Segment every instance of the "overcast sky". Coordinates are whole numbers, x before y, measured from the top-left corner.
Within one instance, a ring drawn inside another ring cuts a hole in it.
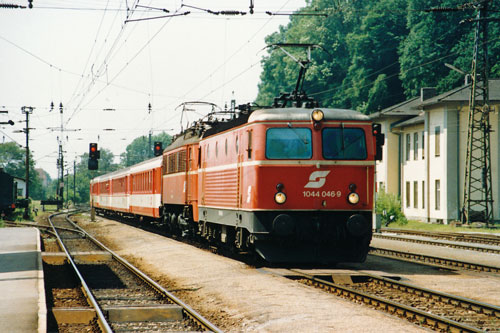
[[[305,0],[254,0],[255,13],[242,16],[216,16],[190,6],[218,11],[225,10],[249,11],[250,0],[161,0],[77,0],[73,1],[53,0],[33,0],[34,9],[16,9],[0,8],[0,111],[7,110],[8,114],[0,114],[0,122],[11,120],[16,122],[14,126],[0,125],[0,142],[16,141],[24,146],[25,138],[24,133],[14,133],[24,128],[22,106],[31,106],[35,108],[30,118],[30,145],[37,167],[45,169],[53,178],[57,177],[56,163],[61,122],[59,104],[63,103],[63,140],[66,162],[72,166],[74,160],[87,151],[89,142],[99,142],[99,148],[107,148],[118,156],[135,137],[165,130],[172,135],[180,131],[180,111],[175,107],[186,101],[208,101],[222,106],[234,97],[238,105],[255,100],[261,70],[260,59],[266,54],[264,38],[289,21],[289,16],[269,16],[264,12],[291,12],[305,6]],[[124,23],[127,18],[131,20],[173,14],[181,14],[188,11],[192,14],[175,17]],[[0,0],[0,2],[28,6],[28,0]],[[169,13],[140,6],[168,9]],[[152,106],[152,112],[147,111],[149,102]]]

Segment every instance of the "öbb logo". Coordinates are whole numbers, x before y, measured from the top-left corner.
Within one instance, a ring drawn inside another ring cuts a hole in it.
[[[330,171],[315,171],[310,174],[309,178],[309,182],[303,187],[305,188],[321,188],[326,182],[326,178]]]

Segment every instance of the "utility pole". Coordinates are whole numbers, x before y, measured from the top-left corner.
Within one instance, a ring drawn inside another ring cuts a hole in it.
[[[489,120],[490,109],[489,98],[489,83],[488,78],[489,74],[488,51],[488,22],[496,20],[487,17],[489,0],[485,0],[474,3],[477,13],[476,18],[467,21],[475,22],[475,36],[471,75],[472,82],[469,102],[468,129],[463,200],[462,214],[461,219],[463,223],[468,224],[475,221],[481,221],[490,224],[493,220],[493,203],[490,148],[490,136],[491,128]]]
[[[58,137],[59,144],[58,161],[58,187],[57,192],[59,204],[58,205],[58,210],[62,209],[64,202],[64,164],[63,147],[62,143],[64,130],[63,127],[63,107],[62,102],[59,104],[61,124],[60,129],[60,137]]]
[[[64,203],[64,159],[63,140],[63,136],[64,132],[73,131],[78,131],[81,129],[65,129],[63,119],[63,106],[62,101],[59,105],[60,115],[60,123],[61,121],[60,127],[53,127],[47,128],[54,131],[58,130],[61,134],[57,138],[59,149],[57,162],[58,174],[58,184],[56,192],[57,199],[59,203],[58,204],[58,209],[61,210]],[[53,103],[51,103],[51,110],[53,106]]]
[[[153,155],[152,138],[152,130],[149,131],[148,149],[148,158],[151,158]]]
[[[67,168],[66,173],[66,183],[65,181],[66,187],[66,198],[67,208],[69,208],[69,171]]]
[[[25,197],[26,201],[26,205],[24,213],[24,218],[27,219],[29,218],[29,129],[30,131],[29,124],[29,115],[33,112],[34,108],[30,106],[24,106],[21,108],[22,112],[22,113],[26,115],[26,125],[25,129],[26,139],[26,146],[25,169],[25,176],[26,190]]]
[[[149,132],[148,152],[148,158],[152,158],[153,156],[153,152],[152,137],[154,121],[154,112],[151,119],[151,128]],[[148,103],[148,114],[151,114],[152,112],[152,107],[151,103]]]

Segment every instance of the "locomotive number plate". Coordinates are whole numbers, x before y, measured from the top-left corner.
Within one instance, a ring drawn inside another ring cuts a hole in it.
[[[311,197],[326,198],[332,198],[341,197],[342,194],[341,191],[338,191],[332,190],[330,191],[303,191],[303,196],[307,198]]]

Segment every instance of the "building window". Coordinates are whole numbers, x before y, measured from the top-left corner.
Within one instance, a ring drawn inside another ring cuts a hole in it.
[[[435,182],[435,210],[440,210],[440,180],[436,179]]]
[[[410,182],[407,181],[406,184],[406,207],[410,207]]]
[[[425,208],[425,181],[422,181],[422,208]]]
[[[382,182],[379,182],[379,191],[384,191],[385,193],[385,187],[384,182],[380,181]]]
[[[413,197],[414,204],[414,208],[418,208],[418,183],[419,182],[415,181],[413,183],[413,191],[414,199]]]
[[[410,151],[411,145],[410,138],[410,134],[406,134],[406,161],[409,161],[410,159]]]
[[[422,134],[422,159],[425,159],[425,131],[423,131]]]
[[[413,150],[414,148],[414,160],[417,160],[418,158],[418,132],[415,132],[414,135]]]
[[[440,156],[440,126],[436,126],[435,129],[435,155],[436,157]]]

